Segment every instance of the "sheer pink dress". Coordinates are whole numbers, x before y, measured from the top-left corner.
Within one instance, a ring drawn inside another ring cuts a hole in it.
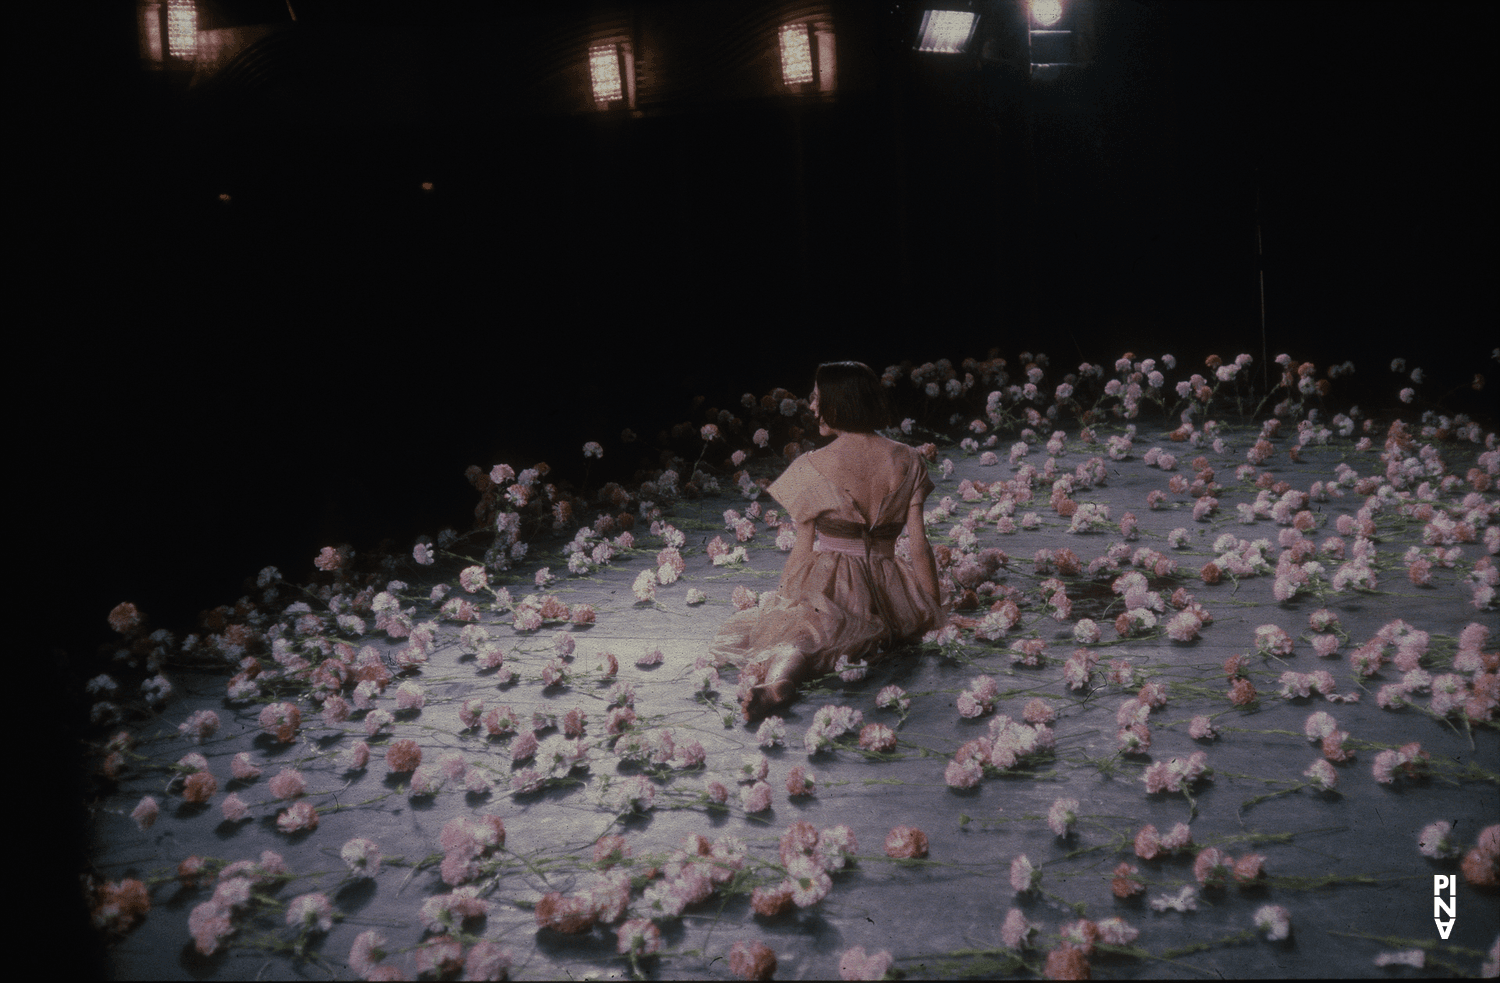
[[[895,555],[894,546],[905,524],[911,501],[922,502],[934,487],[922,457],[911,447],[881,438],[852,459],[837,444],[800,455],[768,490],[794,521],[817,520],[815,546],[800,563],[795,552],[783,574],[780,587],[769,603],[732,615],[718,631],[709,651],[718,663],[742,666],[741,687],[763,683],[768,663],[780,646],[792,645],[808,655],[817,675],[831,672],[841,655],[854,662],[920,637],[943,622],[940,602],[923,594],[909,562]],[[875,501],[859,501],[854,488]]]

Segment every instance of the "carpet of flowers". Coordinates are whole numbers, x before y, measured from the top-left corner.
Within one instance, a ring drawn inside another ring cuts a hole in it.
[[[247,971],[369,979],[635,976],[1089,976],[1313,975],[1361,973],[1496,974],[1500,823],[1500,625],[1495,616],[1500,546],[1500,439],[1476,422],[1421,405],[1421,372],[1395,363],[1394,409],[1377,418],[1333,409],[1340,375],[1281,356],[1258,392],[1249,356],[1179,371],[1169,355],[1055,373],[1043,354],[890,367],[884,376],[901,423],[890,435],[923,448],[938,486],[925,515],[953,612],[950,623],[895,660],[843,665],[782,715],[748,728],[738,717],[735,671],[702,655],[719,622],[771,596],[792,535],[763,486],[811,442],[806,399],[782,389],[697,415],[658,439],[659,467],[629,485],[554,485],[547,464],[493,463],[467,471],[478,498],[472,531],[447,530],[398,554],[363,555],[346,544],[324,545],[300,585],[268,567],[240,601],[211,611],[191,635],[155,628],[127,601],[108,614],[121,639],[114,669],[93,679],[93,844],[83,886],[119,976],[235,977]],[[1433,873],[1461,884],[1457,930],[1439,939],[1430,917]]]

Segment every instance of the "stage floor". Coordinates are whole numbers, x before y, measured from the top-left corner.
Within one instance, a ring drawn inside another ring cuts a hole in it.
[[[339,723],[324,719],[305,682],[281,681],[251,700],[226,698],[227,673],[167,671],[175,691],[156,719],[127,725],[136,746],[94,806],[89,868],[110,884],[137,877],[148,887],[151,909],[107,950],[118,979],[357,978],[350,951],[367,931],[383,936],[386,971],[415,979],[424,967],[509,958],[511,978],[727,978],[738,942],[774,950],[777,978],[836,978],[850,949],[890,953],[890,971],[912,977],[989,977],[1050,967],[1109,977],[1320,977],[1477,974],[1494,952],[1500,893],[1464,879],[1461,858],[1500,817],[1500,739],[1494,718],[1467,722],[1462,707],[1500,642],[1495,606],[1475,608],[1475,562],[1489,555],[1481,519],[1473,541],[1440,542],[1453,519],[1497,509],[1496,491],[1475,492],[1467,479],[1484,445],[1435,443],[1430,518],[1404,515],[1395,499],[1373,516],[1372,590],[1330,586],[1356,572],[1357,479],[1384,479],[1383,432],[1363,451],[1348,437],[1289,456],[1296,434],[1271,439],[1274,454],[1240,478],[1259,426],[1225,430],[1223,452],[1173,443],[1160,423],[1142,423],[1127,457],[1113,460],[1104,443],[1124,431],[1102,427],[1091,445],[1070,430],[1055,467],[1064,475],[1097,458],[1104,482],[1074,487],[1073,499],[1108,512],[1077,530],[1050,505],[1047,482],[1006,516],[993,488],[966,501],[961,482],[1015,482],[1022,466],[1042,471],[1049,452],[1038,443],[1017,464],[940,444],[929,511],[951,497],[951,515],[928,523],[932,542],[959,551],[960,523],[978,509],[971,550],[999,547],[1009,559],[955,638],[910,649],[854,681],[826,679],[785,711],[783,742],[765,747],[735,713],[736,672],[697,665],[740,591],[774,591],[785,557],[764,520],[742,544],[723,514],[750,505],[726,478],[723,494],[667,504],[661,518],[684,535],[682,576],[642,602],[634,590],[667,542],[638,521],[634,546],[584,575],[569,575],[561,536],[535,543],[524,564],[471,594],[457,579],[465,561],[402,565],[401,607],[435,630],[426,663],[402,672],[395,658],[410,642],[368,631],[317,630],[378,651],[397,671],[371,705]],[[214,886],[178,882],[182,861],[272,863],[285,864],[212,927]],[[499,588],[594,610],[594,624],[553,619],[526,631],[493,602]],[[1320,566],[1288,601],[1274,596],[1283,544],[1305,535]],[[1297,491],[1338,488],[1275,514],[1242,516],[1263,473]],[[1169,487],[1174,475],[1192,483],[1199,454],[1216,473],[1218,510],[1195,519],[1195,496]],[[1148,578],[1131,599],[1155,614],[1156,626],[1119,634],[1126,598],[1112,586],[1132,569]],[[172,764],[201,753],[215,786],[203,804],[187,803]],[[337,916],[326,932],[287,925],[293,899],[321,892]],[[522,732],[541,722],[537,757],[512,762],[521,735],[490,736],[496,708],[513,710]],[[433,794],[412,794],[414,772],[389,770],[387,748],[414,740]],[[284,701],[301,711],[294,739],[283,744],[261,726],[264,708]],[[450,821],[487,814],[503,820],[504,847],[482,845]],[[382,861],[374,877],[355,876],[340,854],[355,839],[371,840]],[[1434,875],[1453,877],[1455,920],[1445,940],[1434,919]],[[811,823],[824,865],[781,850],[791,824]],[[888,857],[887,836],[903,825],[926,834],[926,857]],[[431,592],[440,582],[478,611],[472,624],[442,616]],[[1418,587],[1407,551],[1457,550]],[[177,730],[197,711],[216,712],[221,726],[199,745]],[[1191,844],[1150,858],[1148,823],[1163,837],[1187,823]],[[816,719],[859,723],[816,751],[806,745]],[[653,919],[637,943],[653,955],[620,955],[620,927],[633,919]],[[802,891],[782,914],[758,914],[768,897],[790,875]],[[630,857],[606,872],[593,852],[604,836],[620,836]],[[747,550],[744,563],[714,566],[707,548],[716,537]],[[1007,592],[1021,602],[1009,629],[982,620]],[[283,832],[293,801],[316,809],[316,829]],[[1122,752],[1121,720],[1142,722],[1149,747]],[[1350,658],[1374,639],[1385,663],[1365,676]],[[1059,574],[1037,552],[1067,549],[1083,570]],[[868,724],[890,728],[893,750],[859,747]],[[1308,773],[1328,748],[1336,786],[1323,791]],[[765,451],[746,464],[756,476],[774,476],[785,462]],[[1188,595],[1212,618],[1194,632],[1179,615]],[[476,630],[505,656],[497,670],[472,650]],[[1072,611],[1048,609],[1049,577],[1064,583]],[[791,796],[787,782],[800,767],[814,776],[812,794]],[[1405,707],[1384,708],[1376,696],[1406,680]],[[131,815],[146,795],[160,812],[145,830]],[[1425,843],[1424,829],[1449,822],[1451,844]],[[751,776],[764,767],[771,805],[760,806]],[[232,761],[243,752],[260,776],[235,779]],[[880,706],[887,686],[903,690],[910,708]],[[1177,457],[1173,471],[1146,463],[1153,447]],[[283,587],[280,605],[302,598],[326,616],[326,603]],[[1229,551],[1262,569],[1232,577]],[[368,765],[348,768],[351,747],[368,742]],[[1239,655],[1242,680],[1233,690],[1224,664]],[[378,709],[392,719],[373,737],[366,724]],[[225,818],[230,794],[245,804],[245,818]],[[1213,560],[1226,569],[1213,585],[1199,571]],[[1381,968],[1392,953],[1426,968]],[[453,550],[478,558],[488,543],[467,541]],[[1005,743],[1020,750],[1013,766],[997,767]],[[633,690],[634,725],[616,729]],[[617,676],[601,670],[601,652],[617,657]],[[443,905],[456,885],[477,896]],[[723,806],[710,798],[715,779],[728,791]],[[537,904],[561,927],[538,927]],[[193,931],[218,945],[203,956]],[[1201,715],[1214,736],[1192,736]],[[541,566],[558,578],[537,588]],[[1337,536],[1346,556],[1324,552]]]

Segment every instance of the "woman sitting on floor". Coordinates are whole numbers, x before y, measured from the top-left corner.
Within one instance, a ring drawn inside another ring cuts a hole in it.
[[[732,615],[718,632],[710,649],[716,660],[741,666],[740,696],[747,720],[754,721],[792,700],[798,684],[833,671],[841,656],[855,662],[915,640],[945,622],[935,560],[923,526],[923,502],[934,488],[924,460],[915,449],[874,432],[888,423],[883,389],[874,371],[860,362],[838,362],[818,366],[810,404],[822,435],[836,437],[828,446],[799,456],[768,489],[796,523],[796,539],[774,598],[769,603]],[[896,540],[904,528],[909,537],[910,562],[895,555]]]

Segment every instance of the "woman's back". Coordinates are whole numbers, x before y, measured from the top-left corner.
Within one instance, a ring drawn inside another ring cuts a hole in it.
[[[876,525],[905,520],[910,494],[910,481],[913,466],[911,450],[904,445],[875,434],[850,434],[842,435],[826,447],[811,453],[808,463],[842,493],[847,506],[835,517]]]

